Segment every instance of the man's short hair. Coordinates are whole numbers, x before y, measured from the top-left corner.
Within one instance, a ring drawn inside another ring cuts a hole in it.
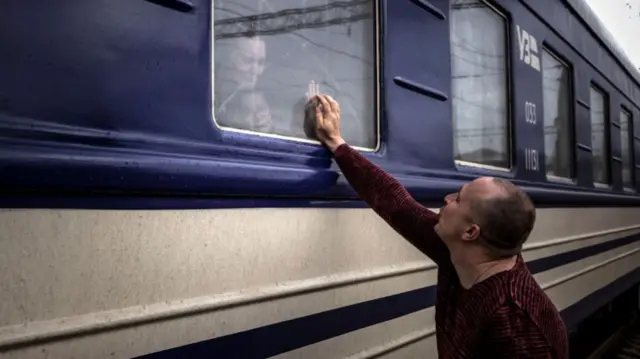
[[[534,226],[536,214],[534,205],[528,195],[517,186],[507,180],[493,177],[493,184],[499,187],[502,193],[489,197],[480,198],[472,202],[472,208],[475,219],[480,229],[480,241],[488,250],[491,255],[499,258],[512,256],[521,252],[523,246]]]

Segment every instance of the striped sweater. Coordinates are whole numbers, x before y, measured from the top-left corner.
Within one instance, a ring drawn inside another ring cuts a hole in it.
[[[373,209],[380,216],[407,240],[438,264],[438,278],[435,319],[439,358],[454,359],[470,358],[511,359],[533,358],[568,359],[568,341],[564,324],[555,306],[536,282],[519,254],[516,266],[510,270],[496,274],[468,289],[461,286],[447,249],[434,230],[437,214],[416,202],[399,182],[344,143],[334,152],[334,157],[344,176],[356,191]]]

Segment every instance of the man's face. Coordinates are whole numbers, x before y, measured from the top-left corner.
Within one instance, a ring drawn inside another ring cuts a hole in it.
[[[479,236],[479,228],[473,221],[474,216],[471,209],[471,202],[481,200],[495,194],[496,188],[490,177],[482,177],[462,186],[459,192],[449,194],[445,198],[445,205],[440,209],[439,216],[439,220],[435,227],[436,232],[449,247],[457,242],[462,240],[471,241],[476,240]]]

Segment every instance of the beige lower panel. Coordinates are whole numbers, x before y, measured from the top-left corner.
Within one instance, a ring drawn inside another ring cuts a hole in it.
[[[604,231],[617,228],[623,228],[640,224],[640,208],[634,207],[614,208],[581,207],[579,208],[538,208],[536,211],[536,223],[527,244],[530,245],[548,241],[552,239],[566,237],[583,235],[595,232]]]
[[[552,245],[538,247],[546,242],[531,243],[526,243],[523,252],[523,256],[526,261],[530,261],[582,248],[614,240],[621,238],[639,234],[638,228],[633,229],[625,230],[614,229],[613,233],[609,233],[601,235],[596,235],[592,233],[587,233],[571,238],[572,237],[557,238],[553,237],[547,243]]]
[[[261,210],[185,211],[3,211],[0,217],[3,231],[0,235],[1,281],[0,321],[10,323],[87,313],[145,303],[186,298],[211,293],[221,293],[238,288],[259,287],[264,284],[379,266],[424,258],[404,242],[369,210],[280,210],[265,209]],[[305,315],[305,304],[291,304],[273,307],[250,321],[231,309],[209,314],[191,336],[169,330],[169,338],[154,342],[147,333],[130,334],[144,339],[132,341],[132,349],[125,346],[130,335],[115,334],[119,340],[102,348],[91,339],[77,339],[61,344],[63,348],[83,348],[78,357],[92,349],[102,353],[113,350],[115,357],[128,351],[147,352],[146,345],[165,348],[295,317]],[[637,209],[614,209],[609,210],[573,209],[539,210],[539,220],[530,243],[551,238],[628,225],[637,223]],[[329,296],[325,301],[309,299],[310,313],[331,309],[326,305],[345,306]],[[17,357],[43,357],[60,344],[52,344],[47,350]],[[176,323],[162,322],[174,329],[187,319],[177,319]],[[423,278],[417,288],[435,280]],[[98,334],[99,339],[111,343],[111,339]],[[182,326],[194,327],[190,319]],[[58,357],[74,357],[63,352]]]
[[[606,262],[635,249],[639,248],[639,243],[630,243],[630,244],[620,247],[592,256],[583,259],[578,261],[572,262],[556,268],[534,275],[538,283],[544,288],[560,278],[574,275],[589,267],[602,265]],[[593,271],[597,271],[601,268],[598,268]],[[569,280],[579,279],[578,277]],[[609,265],[608,263],[605,267]]]
[[[412,333],[385,344],[369,349],[348,357],[348,359],[390,358],[437,358],[437,345],[435,327],[427,328]]]
[[[547,289],[546,292],[560,311],[574,304],[583,298],[633,270],[640,265],[640,251],[625,257],[584,274],[560,284]]]
[[[415,261],[431,262],[402,239],[370,209],[259,209],[155,211],[11,210],[0,213],[0,325],[11,325],[125,308],[135,306],[225,293],[353,271],[361,271]]]
[[[423,331],[428,328],[433,328],[435,324],[434,314],[436,309],[432,307],[408,315],[362,329],[340,336],[326,340],[320,343],[302,348],[276,356],[277,359],[320,358],[339,358],[363,351],[367,352],[371,351],[375,352],[375,348],[379,345],[393,343],[393,339],[408,336],[416,332]]]
[[[414,261],[431,262],[401,238],[370,209],[262,209],[166,211],[0,210],[0,325],[11,325],[125,308],[134,306],[224,293],[352,271],[360,271]],[[580,235],[638,224],[640,208],[568,208],[564,209],[539,209],[537,223],[527,246],[569,236]]]
[[[26,349],[12,351],[0,356],[4,358],[126,358],[163,350],[279,322],[402,292],[423,287],[425,283],[436,283],[436,270],[431,270],[412,274],[337,288],[218,310],[202,314],[189,315],[153,323],[140,324],[136,327],[125,327],[84,336],[76,336],[70,339],[52,342],[44,345],[35,345]],[[38,326],[48,326],[53,327],[56,321],[36,322],[27,327],[21,326],[14,327],[15,331],[26,333],[35,330],[39,330]],[[60,319],[61,323],[71,320],[79,320],[90,326],[91,321],[102,320],[101,312],[94,316]],[[5,336],[12,335],[11,328],[2,328]]]

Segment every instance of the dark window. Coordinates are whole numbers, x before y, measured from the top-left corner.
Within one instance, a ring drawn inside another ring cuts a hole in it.
[[[600,90],[591,85],[590,94],[590,111],[593,159],[593,178],[595,183],[610,185],[610,166],[609,143],[609,131],[608,104],[607,96]]]
[[[507,33],[507,25],[506,18],[482,1],[464,0],[453,0],[451,7],[451,44],[453,127],[454,141],[454,156],[457,161],[510,169],[511,161],[508,110],[508,65],[506,45]]]
[[[622,108],[620,112],[621,140],[622,175],[623,185],[625,189],[634,189],[633,175],[634,171],[633,154],[632,155],[633,147],[629,145],[633,143],[632,138],[632,131],[630,131],[632,116],[629,111]]]
[[[574,161],[573,128],[572,112],[570,108],[572,100],[570,80],[571,76],[570,68],[558,58],[545,49],[542,54],[543,96],[544,121],[545,162],[547,175],[555,177],[569,178],[573,177]]]

